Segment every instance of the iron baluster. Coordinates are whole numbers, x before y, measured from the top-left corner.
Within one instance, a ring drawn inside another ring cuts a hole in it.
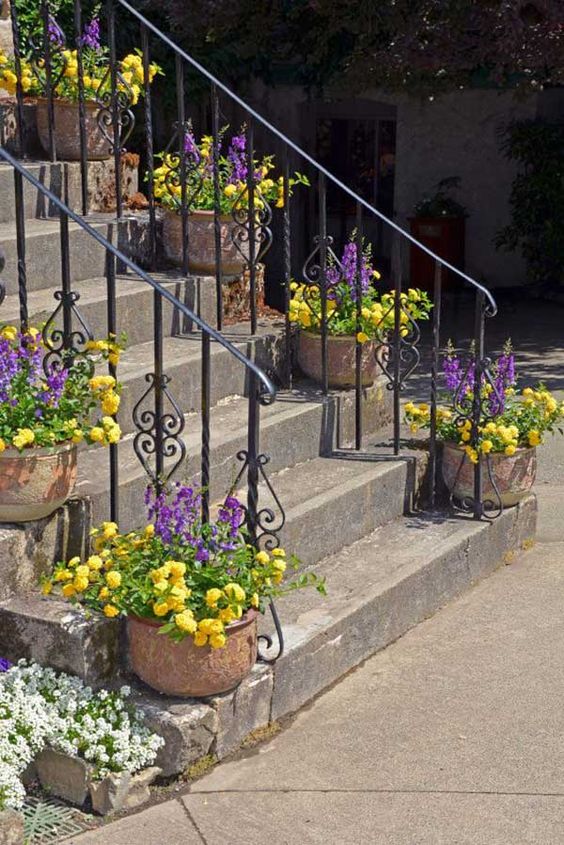
[[[429,471],[429,497],[430,507],[434,509],[436,502],[437,485],[438,481],[437,440],[437,404],[440,351],[440,329],[442,298],[442,268],[440,262],[436,262],[434,280],[434,298],[432,340],[431,377],[430,412]]]
[[[212,158],[214,201],[214,226],[216,293],[216,323],[218,330],[222,330],[223,316],[222,262],[221,233],[221,227],[220,188],[218,162],[221,144],[219,120],[219,99],[216,86],[212,85],[211,92],[212,136]]]
[[[394,255],[392,265],[394,288],[394,302],[393,357],[393,444],[394,454],[398,456],[400,449],[400,418],[401,362],[401,317],[402,305],[401,301],[402,285],[402,261],[400,240],[396,238],[394,244]]]
[[[249,277],[251,334],[256,334],[257,328],[257,321],[256,260],[256,229],[255,196],[254,149],[254,129],[253,122],[249,118],[246,131],[247,184],[248,214],[248,246],[249,254],[248,261]]]
[[[246,462],[247,464],[247,524],[251,543],[256,544],[258,533],[258,491],[259,469],[258,457],[259,443],[260,415],[259,391],[255,373],[250,373],[249,380],[248,421]]]
[[[122,151],[120,101],[118,90],[118,71],[115,32],[115,0],[106,0],[106,7],[110,64],[110,76],[111,94],[110,105],[113,134],[112,148],[114,160],[115,174],[114,172],[116,199],[116,215],[118,219],[122,217],[121,157],[122,159]]]
[[[82,211],[85,216],[88,212],[88,162],[85,95],[84,88],[84,72],[82,26],[81,0],[74,0],[74,17],[75,39],[77,54],[78,92],[78,104],[80,151],[81,185]]]
[[[22,85],[21,44],[18,14],[16,9],[15,2],[11,4],[11,22],[15,70],[16,74],[16,109],[17,121],[18,153],[21,158],[27,158],[27,136],[24,111],[24,93]]]
[[[356,306],[356,335],[355,358],[355,447],[358,452],[362,447],[362,369],[363,347],[358,336],[362,329],[362,292],[363,250],[363,229],[362,206],[357,203],[356,214],[356,257],[355,280]]]
[[[154,300],[154,370],[155,378],[154,383],[155,399],[155,463],[156,481],[155,486],[158,494],[160,492],[164,471],[163,435],[162,425],[164,412],[163,391],[164,384],[163,359],[163,331],[162,300],[159,294],[155,291]]]
[[[478,455],[477,461],[474,465],[474,504],[473,511],[474,519],[480,520],[484,512],[482,468],[482,455],[478,447],[479,433],[482,415],[482,389],[483,383],[485,319],[484,300],[482,293],[478,292],[476,296],[476,302],[474,336],[474,382],[472,412],[471,442]]]
[[[287,148],[284,152],[283,177],[283,198],[284,202],[283,213],[283,273],[285,324],[285,384],[288,389],[292,389],[292,327],[289,316],[291,292],[290,287],[292,279],[291,266],[291,227],[290,194],[290,158]]]
[[[61,280],[63,324],[63,347],[64,353],[63,362],[65,366],[72,361],[73,342],[72,341],[72,298],[71,281],[70,258],[69,235],[69,221],[66,214],[61,214],[59,219],[60,237],[61,261]]]
[[[50,16],[49,0],[41,0],[40,12],[42,21],[43,33],[43,47],[45,67],[45,93],[47,101],[48,125],[49,151],[50,162],[56,162],[55,115],[53,90],[52,57],[51,44],[49,30],[50,20]]]
[[[116,286],[116,261],[115,256],[106,251],[106,270],[107,320],[108,338],[116,340],[117,336]],[[110,520],[119,523],[119,479],[118,444],[109,444],[110,480]],[[117,380],[117,367],[109,360],[108,364],[109,374]],[[114,421],[117,415],[113,414]]]
[[[181,57],[176,56],[176,65],[177,104],[178,126],[178,140],[179,172],[181,192],[181,206],[180,210],[181,216],[182,240],[182,272],[186,277],[189,272],[189,240],[187,176],[186,157],[186,135],[187,131],[186,124],[185,100],[184,65]]]
[[[157,228],[154,189],[154,151],[152,107],[150,73],[150,57],[149,34],[145,25],[141,24],[141,45],[143,60],[145,126],[145,136],[147,163],[147,175],[146,188],[149,207],[150,253],[151,267],[155,267],[157,244]]]
[[[0,306],[2,304],[6,296],[6,286],[3,280],[0,278]],[[0,277],[1,277],[5,267],[5,255],[3,250],[0,245]]]
[[[324,174],[320,174],[318,184],[319,218],[319,290],[321,309],[321,351],[322,373],[322,386],[323,394],[327,395],[329,391],[328,352],[327,294],[327,266],[328,248],[327,225],[326,194],[326,183]]]
[[[202,331],[201,342],[201,414],[202,418],[201,447],[201,477],[202,499],[202,518],[204,522],[209,522],[210,489],[210,421],[211,399],[211,345],[209,335]]]
[[[18,270],[18,288],[20,319],[21,332],[27,331],[28,325],[27,271],[26,258],[25,210],[24,200],[23,181],[22,174],[16,170],[14,172],[15,194],[16,228],[17,264]]]

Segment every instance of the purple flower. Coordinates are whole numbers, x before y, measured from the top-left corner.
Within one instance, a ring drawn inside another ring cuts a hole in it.
[[[13,665],[12,661],[11,663],[7,658],[0,658],[0,673],[4,673],[11,669]]]
[[[48,34],[49,40],[53,46],[60,47],[64,45],[66,40],[65,35],[63,31],[53,16],[49,14],[48,25]]]
[[[245,182],[247,178],[248,171],[245,154],[246,148],[246,139],[244,134],[240,134],[232,137],[227,153],[227,157],[232,169],[228,182],[232,184],[240,181]]]
[[[193,133],[190,131],[185,134],[184,143],[184,151],[187,156],[193,163],[197,165],[201,160],[201,156]]]
[[[99,51],[101,46],[100,35],[100,26],[99,19],[96,15],[84,28],[81,40],[81,45],[95,51]]]

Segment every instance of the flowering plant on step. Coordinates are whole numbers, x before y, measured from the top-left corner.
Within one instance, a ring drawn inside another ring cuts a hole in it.
[[[357,334],[357,278],[358,270],[356,233],[354,231],[344,248],[339,264],[329,253],[326,277],[327,285],[327,331],[329,336],[355,336],[362,344],[374,338],[382,340],[384,335],[393,330],[395,318],[394,309],[395,291],[383,292],[374,285],[382,276],[373,264],[371,244],[364,245],[360,265],[361,309],[360,330]],[[321,332],[322,316],[322,302],[320,285],[292,281],[291,286],[292,297],[290,301],[289,319],[294,324],[316,333]],[[426,292],[418,289],[409,289],[407,293],[401,293],[400,332],[403,337],[408,336],[410,320],[428,320],[432,304]]]
[[[248,163],[246,153],[247,140],[244,127],[227,139],[228,125],[220,130],[216,148],[220,210],[223,215],[231,214],[233,208],[248,208]],[[211,211],[215,209],[215,197],[213,163],[214,152],[212,136],[203,135],[199,142],[190,127],[185,137],[184,144],[186,195],[189,212],[196,209]],[[179,211],[182,203],[182,166],[178,152],[161,153],[161,164],[154,172],[154,197],[169,211]],[[253,184],[255,188],[254,204],[257,211],[263,210],[266,202],[279,208],[285,206],[283,176],[273,178],[272,173],[275,167],[273,155],[266,155],[260,158],[253,158]],[[290,190],[297,185],[309,186],[309,181],[305,175],[296,172],[289,180]]]
[[[85,25],[81,39],[83,70],[84,97],[86,101],[103,101],[111,92],[111,82],[109,50],[101,44],[99,19],[97,15]],[[76,103],[79,99],[78,50],[66,47],[67,37],[55,19],[51,17],[49,23],[51,74],[54,98]],[[134,106],[144,92],[144,74],[142,57],[140,51],[132,51],[120,62],[118,76],[118,91]],[[29,54],[23,56],[21,62],[21,83],[24,94],[30,96],[42,96],[46,89],[46,65],[44,54]],[[13,95],[16,91],[17,81],[15,60],[0,50],[0,86]],[[149,69],[149,80],[151,83],[157,74],[162,74],[160,67],[153,63]],[[37,41],[41,40],[42,34],[38,32]]]
[[[315,586],[322,595],[325,590],[324,580],[309,572],[286,581],[287,568],[297,568],[298,561],[279,547],[271,551],[258,551],[250,545],[244,525],[245,511],[239,500],[231,494],[218,508],[215,518],[207,522],[201,518],[202,492],[195,487],[177,484],[171,494],[146,492],[149,523],[140,530],[121,534],[116,523],[106,522],[92,532],[93,553],[83,561],[78,557],[56,564],[51,577],[43,581],[43,592],[50,593],[55,589],[72,602],[78,602],[111,618],[121,614],[159,624],[159,632],[178,642],[190,637],[196,647],[210,646],[214,651],[226,646],[230,626],[252,611],[262,612],[271,598],[283,595],[302,587]]]
[[[120,405],[120,386],[111,375],[94,375],[95,359],[106,360],[116,365],[124,345],[114,337],[87,343],[85,352],[62,360],[52,355],[52,348],[37,328],[31,327],[23,332],[12,325],[5,325],[0,331],[0,454],[10,447],[17,449],[20,453],[36,447],[53,447],[63,444],[76,444],[84,440],[105,445],[118,442],[122,432],[114,417]],[[96,411],[102,415],[96,419],[94,415]]]
[[[465,364],[449,343],[443,366],[443,375],[446,386],[443,404],[437,408],[437,434],[441,440],[456,444],[463,449],[471,463],[477,463],[479,454],[499,453],[511,458],[520,448],[535,447],[542,444],[544,435],[557,429],[562,433],[560,426],[564,420],[564,403],[559,403],[542,383],[533,388],[529,386],[518,392],[514,353],[510,341],[506,341],[502,354],[494,361],[491,370],[491,380],[484,375],[480,387],[482,416],[476,441],[472,442],[472,421],[467,416],[456,412],[456,408],[465,402],[469,408],[473,400],[475,387],[472,354]],[[431,412],[428,403],[418,404],[409,401],[404,408],[406,419],[413,433],[430,427]]]

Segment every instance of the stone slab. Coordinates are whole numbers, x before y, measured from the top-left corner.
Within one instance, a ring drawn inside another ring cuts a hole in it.
[[[137,845],[202,845],[202,840],[183,805],[175,800],[150,808],[140,813],[120,820],[107,825],[103,825],[98,829],[65,840],[66,845]]]
[[[37,756],[35,762],[38,775],[42,787],[48,793],[79,807],[83,805],[89,793],[89,786],[91,778],[91,767],[81,758],[73,758],[49,748],[45,748]]]
[[[0,845],[24,845],[24,820],[22,814],[13,810],[0,811]]]
[[[209,703],[217,712],[217,730],[213,749],[216,757],[222,759],[240,746],[243,740],[256,729],[268,725],[270,721],[270,710],[273,685],[272,671],[266,665],[256,664],[251,673],[234,692],[212,698]]]

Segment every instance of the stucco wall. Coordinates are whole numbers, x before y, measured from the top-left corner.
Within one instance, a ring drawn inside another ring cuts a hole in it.
[[[415,205],[440,180],[448,176],[460,176],[461,186],[455,197],[468,209],[466,267],[469,274],[493,286],[522,284],[526,279],[526,268],[519,254],[497,252],[493,243],[496,232],[509,221],[509,195],[516,168],[501,155],[499,130],[512,121],[532,118],[539,114],[547,117],[564,119],[563,92],[548,92],[523,98],[512,93],[489,90],[466,90],[442,96],[433,100],[404,96],[393,96],[377,91],[364,92],[361,100],[397,106],[397,159],[395,189],[395,212],[399,221],[405,225]],[[309,150],[313,142],[306,96],[300,89],[282,86],[272,90],[257,84],[252,98],[276,124]]]

